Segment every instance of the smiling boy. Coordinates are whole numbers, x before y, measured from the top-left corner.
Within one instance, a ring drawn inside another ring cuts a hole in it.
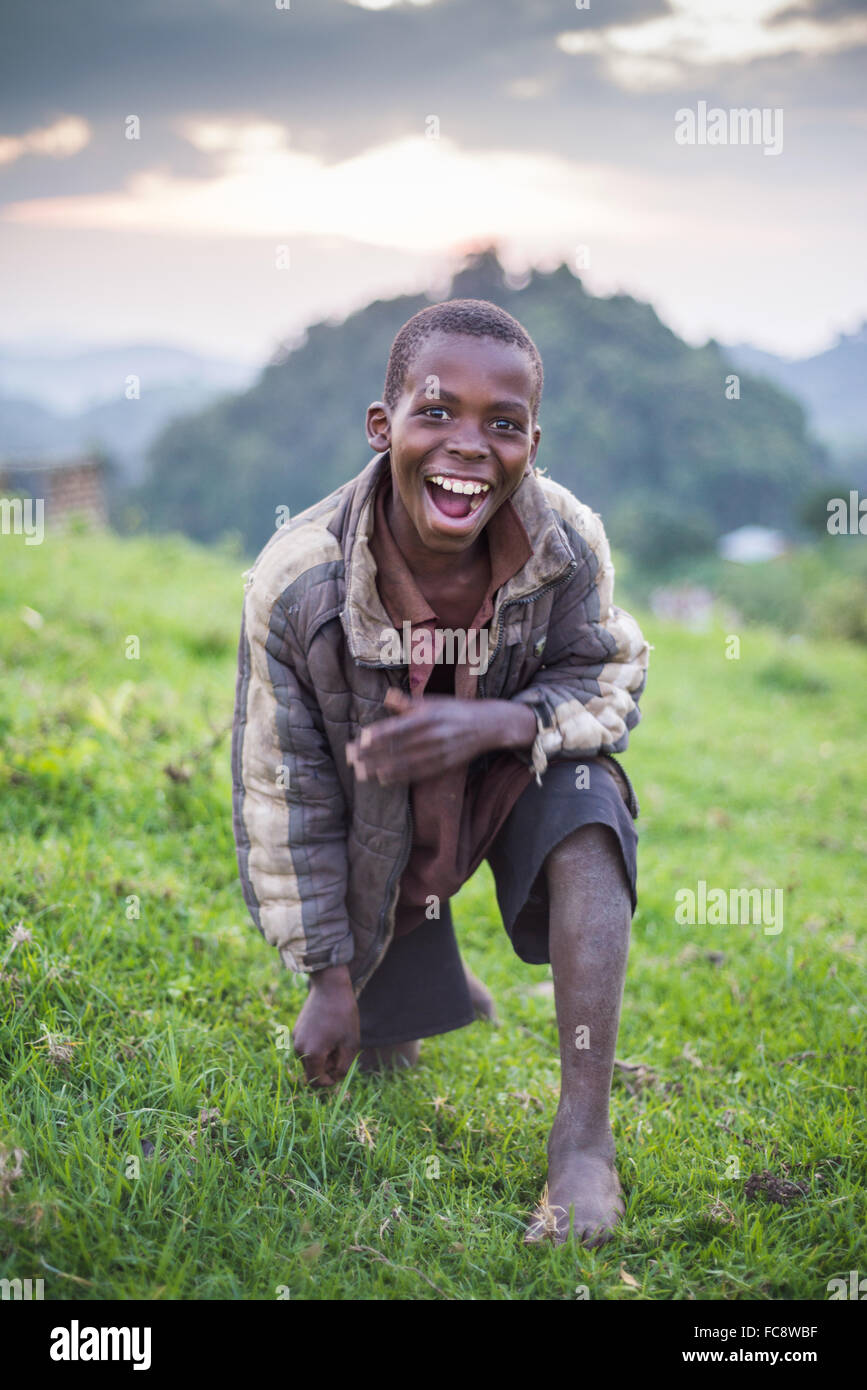
[[[625,749],[645,682],[648,648],[634,620],[612,603],[613,570],[601,520],[566,489],[535,471],[543,374],[536,345],[516,320],[488,301],[456,300],[425,308],[399,330],[388,361],[384,398],[367,409],[367,438],[376,455],[360,474],[276,532],[249,574],[240,645],[233,750],[234,824],[242,886],[254,921],[291,970],[308,973],[308,994],[292,1036],[311,1085],[334,1086],[359,1052],[362,1068],[415,1064],[421,1040],[495,1014],[489,992],[462,964],[448,902],[485,858],[491,866],[504,925],[519,959],[552,966],[561,1066],[561,1097],[548,1141],[548,1209],[530,1221],[525,1240],[578,1238],[595,1245],[607,1239],[623,1210],[608,1113],[631,917],[636,906],[636,803],[630,782],[611,755]]]

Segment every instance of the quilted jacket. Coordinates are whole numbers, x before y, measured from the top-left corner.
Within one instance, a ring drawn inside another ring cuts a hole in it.
[[[383,630],[392,628],[377,591],[375,563],[369,546],[375,489],[390,461],[388,452],[376,455],[358,475],[277,529],[247,574],[239,650],[232,749],[233,825],[243,894],[254,922],[288,968],[303,973],[346,962],[357,995],[373,973],[392,938],[400,877],[409,856],[413,831],[408,786],[355,781],[344,751],[366,725],[386,716],[382,704],[389,684],[408,689],[408,667],[383,660]],[[622,752],[640,715],[637,702],[646,678],[648,646],[633,618],[612,603],[614,571],[601,519],[564,487],[537,471],[527,475],[511,498],[534,548],[526,565],[497,591],[489,633],[487,671],[478,679],[478,698],[512,699],[534,706],[539,732],[534,767],[543,772],[548,760],[576,759]],[[522,756],[532,771],[529,748]]]

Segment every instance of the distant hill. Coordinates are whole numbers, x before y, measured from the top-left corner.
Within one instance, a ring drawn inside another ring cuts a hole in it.
[[[71,345],[60,351],[32,342],[28,344],[0,344],[0,457],[19,454],[35,456],[58,449],[102,449],[114,460],[121,478],[131,482],[140,480],[147,447],[172,417],[203,408],[224,393],[248,386],[256,371],[246,364],[201,356],[165,345],[119,345],[114,347],[81,349]],[[127,400],[124,386],[131,373],[140,378],[140,399]]]
[[[31,400],[61,414],[77,414],[100,403],[123,397],[124,382],[129,374],[138,374],[144,389],[209,387],[212,393],[245,388],[253,379],[256,369],[245,363],[202,355],[169,345],[133,343],[91,348],[69,344],[54,349],[49,342],[0,342],[0,396]]]
[[[115,465],[118,479],[128,485],[140,482],[144,470],[146,452],[152,441],[172,418],[204,407],[216,399],[219,393],[213,388],[201,385],[144,389],[140,399],[129,401],[122,395],[76,414],[64,415],[48,410],[32,401],[0,398],[0,459],[21,456],[35,457],[56,451],[72,452],[97,450],[107,453]]]
[[[31,400],[0,396],[0,459],[10,455],[29,454],[36,456],[61,448],[70,436],[69,419]]]
[[[714,537],[747,521],[781,527],[794,523],[799,496],[820,478],[826,460],[808,434],[802,407],[770,382],[741,373],[740,400],[726,400],[726,376],[732,369],[716,344],[692,349],[661,323],[652,307],[625,296],[592,297],[565,265],[550,273],[534,272],[522,289],[509,287],[494,250],[471,257],[443,298],[489,298],[519,318],[541,348],[546,376],[539,465],[602,513],[615,540],[700,550],[712,545]],[[412,296],[374,302],[337,325],[316,324],[298,345],[265,369],[250,389],[169,425],[150,450],[151,471],[141,499],[153,525],[209,540],[228,530],[240,531],[249,550],[259,549],[275,525],[275,508],[286,504],[296,514],[360,471],[370,457],[364,430],[365,407],[381,395],[389,347],[402,323],[431,300]]]
[[[785,359],[744,344],[723,347],[722,351],[733,363],[754,375],[768,378],[800,400],[806,409],[811,426],[821,439],[843,455],[856,451],[867,452],[867,321],[854,335],[841,335],[833,347],[817,355],[800,359]]]

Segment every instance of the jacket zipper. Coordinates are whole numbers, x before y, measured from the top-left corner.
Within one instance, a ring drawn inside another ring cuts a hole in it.
[[[497,641],[494,650],[489,659],[487,669],[480,679],[477,693],[480,698],[484,697],[488,672],[501,646],[504,630],[503,615],[507,607],[531,603],[536,601],[540,596],[570,579],[579,565],[577,559],[573,559],[569,564],[566,573],[524,597],[508,600],[502,605],[499,616],[499,629]]]
[[[572,560],[566,574],[546,585],[532,594],[521,598],[507,601],[502,607],[500,614],[500,635],[488,665],[489,669],[500,647],[504,625],[502,621],[502,614],[506,607],[533,602],[540,595],[564,582],[573,574],[578,564],[577,560]],[[622,775],[627,786],[629,797],[628,808],[634,820],[640,813],[640,807],[631,780],[622,765],[609,753],[601,753],[598,755],[609,759]],[[549,724],[552,720],[553,712],[550,700],[544,694],[538,703],[544,707]],[[487,671],[479,683],[479,696],[483,696]]]

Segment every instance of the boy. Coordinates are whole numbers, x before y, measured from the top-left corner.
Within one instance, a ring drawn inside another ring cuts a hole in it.
[[[645,679],[648,648],[634,620],[612,604],[613,569],[601,520],[564,488],[535,472],[543,375],[537,347],[517,320],[487,301],[456,300],[424,308],[402,327],[391,348],[383,398],[367,411],[367,435],[376,456],[359,475],[276,531],[249,574],[241,636],[233,745],[234,825],[243,891],[254,921],[291,970],[309,973],[308,994],[292,1037],[311,1085],[334,1086],[359,1052],[362,1068],[414,1064],[421,1040],[494,1014],[489,992],[462,966],[447,902],[486,857],[493,870],[503,923],[521,960],[552,964],[561,1061],[561,1098],[548,1142],[547,1206],[529,1225],[525,1240],[578,1238],[592,1245],[606,1240],[622,1212],[609,1116],[609,1097],[635,890],[636,797],[612,753],[625,749]]]

